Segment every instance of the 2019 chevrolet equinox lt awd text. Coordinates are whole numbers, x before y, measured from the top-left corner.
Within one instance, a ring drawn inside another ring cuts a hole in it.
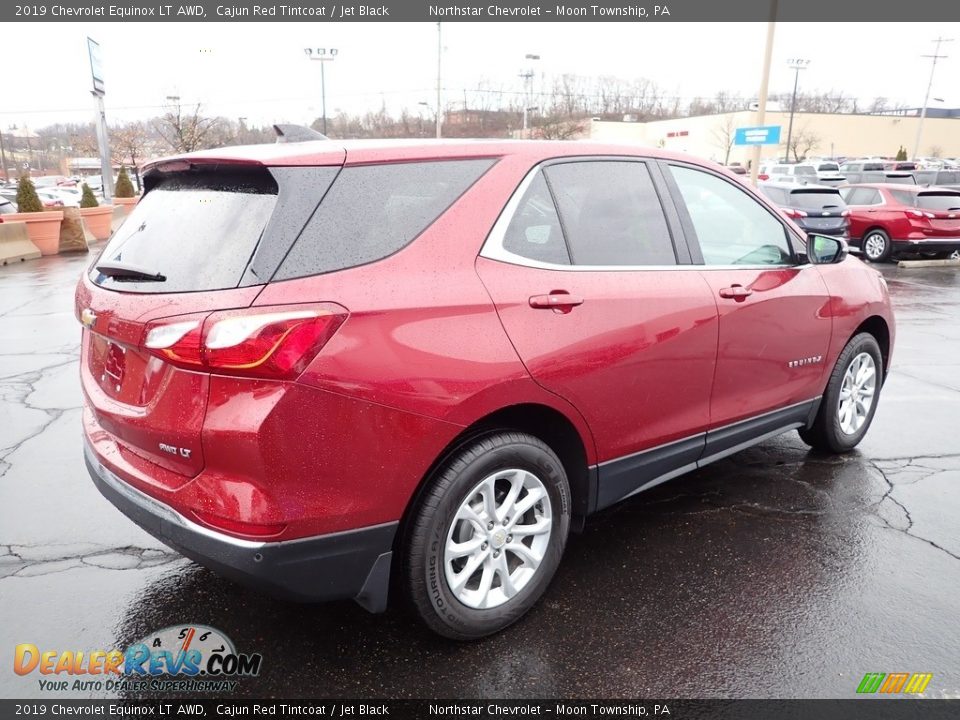
[[[839,453],[855,447],[870,426],[890,361],[895,329],[885,283],[879,273],[850,256],[841,238],[805,237],[778,209],[719,166],[660,151],[596,144],[540,142],[346,142],[320,141],[212,150],[154,162],[144,172],[145,195],[78,283],[75,312],[83,325],[82,363],[86,463],[99,490],[134,521],[167,544],[221,574],[303,601],[352,598],[371,611],[384,610],[392,580],[431,629],[458,640],[482,637],[515,622],[543,595],[563,555],[568,533],[592,513],[653,485],[793,428],[813,447]]]

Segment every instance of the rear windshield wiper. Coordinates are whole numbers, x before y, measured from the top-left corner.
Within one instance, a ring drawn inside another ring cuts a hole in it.
[[[96,267],[97,271],[118,281],[131,281],[162,282],[166,281],[166,276],[156,271],[152,271],[140,266],[118,262],[108,261],[99,263]]]

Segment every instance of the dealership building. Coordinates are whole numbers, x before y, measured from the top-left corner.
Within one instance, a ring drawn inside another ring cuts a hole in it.
[[[895,156],[900,146],[912,154],[920,119],[918,109],[907,109],[894,114],[841,114],[796,112],[793,121],[793,137],[801,156],[842,157]],[[687,153],[721,162],[746,164],[752,156],[752,147],[734,144],[736,129],[758,126],[755,110],[645,122],[630,122],[630,116],[619,122],[595,120],[589,124],[589,139],[608,142],[635,142],[650,146]],[[938,109],[929,111],[923,123],[919,156],[960,157],[960,110]],[[761,145],[761,159],[768,160],[782,158],[785,154],[790,112],[767,112],[763,125],[780,127],[780,145]]]

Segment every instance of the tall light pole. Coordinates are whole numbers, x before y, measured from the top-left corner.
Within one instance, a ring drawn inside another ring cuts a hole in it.
[[[338,49],[334,48],[304,48],[304,52],[311,61],[321,61],[321,97],[322,105],[321,109],[322,115],[322,134],[327,135],[327,118],[325,96],[325,63],[334,60],[338,53]]]
[[[3,142],[2,129],[0,129],[0,164],[2,164],[2,168],[4,179],[5,181],[9,182],[9,175]]]
[[[795,71],[795,81],[792,96],[785,156],[785,162],[789,162],[789,156],[792,137],[792,130],[796,105],[796,99],[798,87],[799,72],[808,68],[810,60],[799,58],[794,58],[787,61],[788,66]]]
[[[530,96],[532,88],[532,80],[534,76],[534,71],[532,65],[520,75],[524,82],[523,106],[522,127],[522,138],[528,138],[528,113],[530,102]],[[524,58],[529,61],[536,61],[540,59],[540,55],[536,54],[527,53]]]
[[[932,60],[929,80],[919,121],[917,131],[912,159],[916,160],[919,154],[923,125],[926,114],[934,77],[936,67],[938,59],[945,59],[949,56],[939,54],[940,48],[943,43],[952,42],[953,38],[946,38],[939,36],[935,41],[935,50],[933,55],[922,55],[921,57],[931,58]]]
[[[441,116],[442,98],[442,29],[441,22],[437,21],[437,70],[436,99],[436,138],[442,138],[442,118]]]
[[[758,107],[756,115],[756,124],[760,126],[764,125],[768,91],[770,68],[775,31],[778,0],[771,0],[770,17],[767,28],[763,67],[758,98]],[[759,145],[753,145],[750,176],[752,185],[757,185],[761,149]]]

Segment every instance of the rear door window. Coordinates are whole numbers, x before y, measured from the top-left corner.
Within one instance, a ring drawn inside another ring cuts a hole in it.
[[[172,174],[162,178],[145,194],[106,246],[97,263],[108,262],[134,266],[163,275],[163,282],[130,281],[109,277],[92,268],[90,277],[97,285],[116,290],[149,293],[182,292],[233,288],[237,286],[270,218],[277,200],[277,184],[265,168],[247,171],[198,171]]]
[[[344,167],[275,275],[274,280],[283,280],[326,273],[366,264],[386,257],[404,248],[419,235],[493,165],[493,159],[397,163]]]
[[[608,160],[572,162],[548,166],[544,172],[557,204],[562,225],[568,244],[571,260],[574,265],[619,266],[675,265],[677,260],[664,212],[646,164],[642,162]]]

